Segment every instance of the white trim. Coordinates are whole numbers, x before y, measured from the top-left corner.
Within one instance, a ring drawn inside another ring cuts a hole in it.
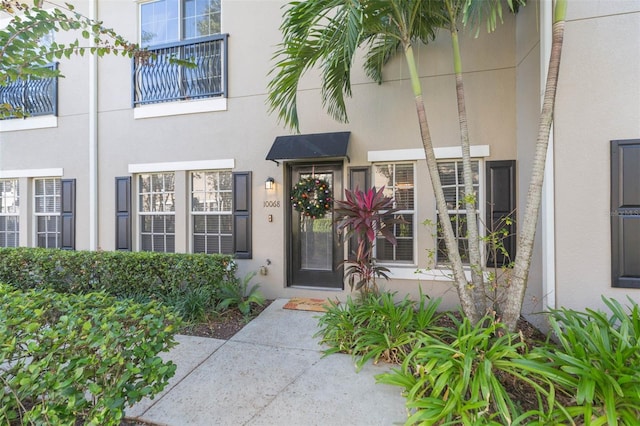
[[[88,135],[89,169],[89,249],[94,251],[98,249],[99,233],[99,187],[98,182],[99,178],[98,167],[99,162],[98,111],[98,56],[94,53],[89,53],[89,68],[88,72],[89,84],[89,103],[88,107],[89,131]],[[91,0],[89,7],[89,18],[97,22],[98,0]]]
[[[395,150],[388,150],[368,151],[367,156],[369,162],[407,161],[418,160],[426,160],[425,154],[423,149],[399,149]],[[462,158],[462,148],[459,146],[443,147],[434,148],[434,153],[437,159]],[[490,156],[490,145],[474,145],[470,147],[471,157],[477,158]]]
[[[0,170],[0,178],[27,178],[50,177],[63,177],[63,168],[50,168],[48,169],[33,169],[11,170]]]
[[[221,159],[217,160],[187,161],[175,162],[153,163],[131,164],[128,165],[128,174],[138,173],[154,172],[177,171],[210,170],[227,169],[231,169],[235,168],[235,159]]]
[[[556,309],[556,285],[555,242],[555,215],[554,148],[553,125],[550,130],[544,177],[542,193],[541,210],[542,256],[542,288],[543,310]],[[548,67],[551,53],[553,12],[553,2],[541,2],[540,25],[540,103],[542,107],[546,85]]]
[[[58,117],[51,115],[46,116],[30,117],[23,119],[9,119],[0,121],[0,132],[5,132],[40,129],[49,128],[54,128],[58,127]]]
[[[422,269],[414,267],[412,268],[394,267],[390,267],[389,277],[390,279],[405,280],[421,280],[430,281],[453,282],[453,271],[449,269]],[[464,270],[467,280],[471,280],[471,272],[468,268]],[[485,271],[485,279],[489,276]]]
[[[138,106],[133,109],[134,119],[144,119],[148,118],[170,116],[210,112],[227,111],[227,98],[213,98],[215,99],[193,100],[174,102],[170,102]]]

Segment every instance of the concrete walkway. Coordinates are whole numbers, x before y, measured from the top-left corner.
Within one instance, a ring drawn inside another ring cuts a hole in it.
[[[162,425],[181,426],[186,425],[384,425],[403,424],[406,419],[405,401],[400,394],[400,388],[375,383],[374,376],[388,370],[390,366],[368,364],[357,374],[351,356],[340,354],[324,357],[317,338],[312,337],[317,331],[317,312],[283,310],[286,298],[275,301],[229,341],[177,335],[178,345],[165,356],[176,363],[177,371],[164,391],[153,400],[144,400],[127,410],[127,417]]]

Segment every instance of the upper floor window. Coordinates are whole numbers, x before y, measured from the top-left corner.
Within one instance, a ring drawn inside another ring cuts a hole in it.
[[[143,47],[165,44],[183,40],[207,36],[220,33],[220,0],[158,0],[141,4],[140,8],[141,22],[141,29],[140,40]]]
[[[452,223],[453,229],[458,245],[459,250],[463,263],[469,263],[467,221],[465,203],[465,197],[462,161],[443,161],[438,163],[438,170],[447,205],[449,219]],[[441,227],[438,220],[437,241],[437,263],[445,263],[449,261],[449,253],[446,247]],[[476,211],[479,204],[480,177],[479,168],[479,161],[475,160],[472,163],[472,174]]]
[[[414,163],[390,163],[386,164],[374,164],[374,186],[378,188],[385,186],[385,196],[393,198],[395,208],[399,209],[395,216],[403,221],[392,225],[397,242],[395,246],[382,237],[379,237],[376,242],[376,257],[380,262],[409,263],[414,263],[414,242],[415,202]]]
[[[0,247],[17,247],[19,240],[19,188],[17,179],[0,179]]]
[[[220,33],[220,0],[157,0],[140,4],[140,39],[143,47],[148,47],[152,55],[146,60],[134,60],[133,76],[134,78],[133,107],[169,102],[215,98],[226,98],[227,86],[227,36]],[[176,64],[177,59],[190,62],[193,66],[188,67]]]

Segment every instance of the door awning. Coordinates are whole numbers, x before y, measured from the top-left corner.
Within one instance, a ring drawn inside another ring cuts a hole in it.
[[[266,158],[279,164],[277,160],[311,159],[314,158],[345,157],[349,160],[347,153],[350,132],[335,132],[328,133],[297,135],[277,136]]]

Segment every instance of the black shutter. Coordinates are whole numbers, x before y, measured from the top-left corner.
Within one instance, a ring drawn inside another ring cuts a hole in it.
[[[356,189],[356,188],[360,190],[365,191],[370,188],[370,167],[349,167],[349,189],[352,191]]]
[[[361,191],[366,191],[371,187],[370,176],[370,167],[349,167],[349,188],[352,192],[357,189]],[[358,245],[358,239],[356,235],[352,235],[348,241],[348,259],[355,259]]]
[[[504,161],[487,161],[486,166],[486,192],[487,196],[486,219],[487,234],[505,229],[507,234],[501,241],[508,255],[488,247],[487,267],[503,267],[515,259],[517,242],[515,218],[516,200],[516,160],[506,160]],[[503,222],[507,218],[511,218],[511,224],[507,225]]]
[[[612,248],[611,252],[612,266],[612,287],[640,288],[640,139],[634,140],[611,140],[611,236]]]
[[[115,249],[121,251],[132,251],[131,226],[131,177],[126,177],[115,177],[116,186],[115,195],[116,216],[115,231]]]
[[[76,179],[61,179],[61,248],[65,250],[75,250],[75,210],[76,198],[75,189]]]
[[[234,252],[236,258],[243,259],[252,259],[252,253],[251,216],[251,172],[233,172],[233,230]]]

